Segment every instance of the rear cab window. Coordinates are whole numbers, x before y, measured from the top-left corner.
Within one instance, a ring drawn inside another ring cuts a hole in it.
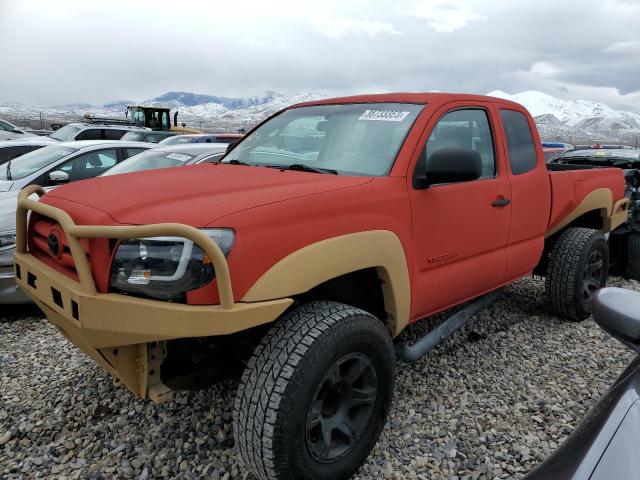
[[[521,112],[504,109],[500,111],[500,116],[502,121],[507,142],[509,162],[512,174],[517,175],[523,174],[531,171],[535,169],[537,164],[537,157],[536,150],[530,126],[526,116]]]

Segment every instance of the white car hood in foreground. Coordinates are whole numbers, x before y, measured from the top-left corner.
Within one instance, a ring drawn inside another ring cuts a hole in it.
[[[15,230],[16,220],[16,215],[17,197],[19,192],[15,191],[0,193],[0,232],[3,232]]]
[[[0,232],[13,231],[16,227],[16,220],[17,198],[20,191],[12,191],[0,193]],[[28,197],[37,201],[38,195],[34,194]],[[56,187],[47,187],[44,191],[49,191]]]

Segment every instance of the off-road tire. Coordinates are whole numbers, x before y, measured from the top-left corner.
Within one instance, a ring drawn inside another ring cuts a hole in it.
[[[593,294],[597,289],[605,286],[608,274],[609,263],[608,244],[603,234],[594,229],[582,228],[567,228],[557,239],[549,255],[545,284],[547,302],[551,311],[559,316],[574,321],[582,321],[590,315],[589,305]],[[591,268],[598,263],[594,258],[601,257],[601,271],[599,275],[595,272],[591,272]]]
[[[628,235],[627,252],[627,256],[626,277],[640,282],[640,233],[633,232]]]
[[[393,395],[395,356],[391,335],[381,321],[363,310],[335,302],[319,301],[302,305],[290,311],[277,321],[261,340],[247,366],[236,394],[233,423],[236,446],[246,467],[262,480],[337,480],[350,478],[367,458],[382,431]],[[313,405],[317,405],[319,392],[326,384],[326,376],[342,367],[341,360],[353,356],[367,358],[368,372],[373,371],[376,382],[370,402],[370,412],[350,450],[330,463],[323,463],[314,458],[308,423]]]

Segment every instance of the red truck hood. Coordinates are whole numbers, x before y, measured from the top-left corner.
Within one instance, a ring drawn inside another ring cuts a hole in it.
[[[84,205],[108,215],[118,224],[144,224],[168,222],[183,223],[197,227],[203,227],[219,218],[250,208],[294,198],[367,183],[371,178],[341,176],[294,171],[283,171],[270,168],[215,164],[198,165],[101,177],[65,185],[50,192],[43,198],[43,202],[64,208],[74,218],[73,203]]]

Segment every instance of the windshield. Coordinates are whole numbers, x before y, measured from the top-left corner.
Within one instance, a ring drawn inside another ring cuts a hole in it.
[[[78,150],[68,147],[54,145],[49,146],[30,152],[0,166],[0,180],[18,180],[26,177]]]
[[[120,139],[120,140],[125,141],[140,141],[145,137],[146,133],[147,132],[141,132],[129,131],[124,134]]]
[[[70,125],[66,125],[49,135],[49,137],[61,141],[65,141],[74,140],[75,136],[82,128],[76,126]]]
[[[130,118],[131,122],[132,122],[136,125],[141,126],[145,126],[145,114],[143,110],[135,107],[129,110]]]
[[[185,165],[196,156],[194,155],[181,152],[162,152],[153,150],[149,150],[142,153],[135,155],[113,167],[103,174],[103,176],[113,175],[147,170],[160,169]]]
[[[388,174],[399,150],[423,105],[402,103],[365,103],[357,104],[323,105],[295,108],[287,110],[270,120],[246,137],[224,158],[223,163],[235,161],[255,165],[281,166],[302,165],[314,168],[335,170],[340,174],[379,176]]]
[[[193,141],[193,137],[183,136],[177,135],[179,136],[173,136],[165,139],[160,142],[163,145],[174,145],[192,143]]]

